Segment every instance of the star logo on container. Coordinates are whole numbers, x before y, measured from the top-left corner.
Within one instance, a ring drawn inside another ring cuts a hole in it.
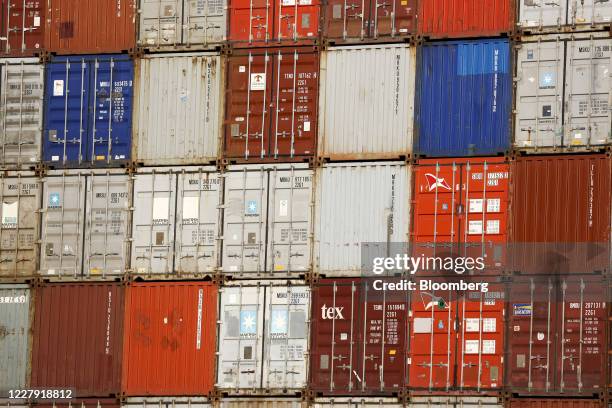
[[[544,73],[542,74],[541,83],[543,87],[546,87],[551,86],[553,83],[554,78],[552,73]]]
[[[256,334],[256,315],[255,311],[240,311],[240,335],[247,335]]]
[[[253,200],[247,202],[246,210],[246,214],[257,214],[257,202]]]
[[[274,334],[287,334],[287,310],[273,310],[271,317],[272,322],[271,333]]]
[[[49,207],[59,207],[60,205],[60,194],[58,193],[51,193],[49,196]]]
[[[450,191],[451,189],[450,185],[446,182],[444,178],[440,178],[430,173],[426,173],[425,176],[428,184],[428,188],[430,192],[436,189],[437,188],[442,188],[446,189]]]

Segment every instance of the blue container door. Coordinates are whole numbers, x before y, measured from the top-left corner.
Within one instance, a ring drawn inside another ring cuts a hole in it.
[[[419,154],[432,157],[447,156],[480,156],[493,155],[507,152],[510,147],[510,129],[512,94],[512,80],[510,72],[510,46],[508,40],[480,40],[476,41],[454,41],[431,44],[423,46],[420,51],[417,85],[415,151]]]

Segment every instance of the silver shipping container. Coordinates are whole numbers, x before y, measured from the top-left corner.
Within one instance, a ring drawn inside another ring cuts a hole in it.
[[[359,160],[407,157],[412,152],[415,79],[415,48],[405,44],[381,44],[338,47],[331,47],[321,53],[319,139],[318,144],[319,156],[337,160]]]
[[[42,218],[41,261],[40,274],[47,277],[101,278],[124,274],[129,266],[129,251],[132,189],[130,177],[120,170],[66,170],[64,171],[50,171],[43,181],[44,186]]]
[[[314,227],[314,252],[313,259],[315,272],[327,276],[359,276],[362,271],[362,260],[361,256],[362,244],[368,244],[372,248],[387,248],[387,244],[407,243],[409,232],[411,192],[411,167],[401,162],[362,162],[356,163],[328,164],[316,170],[315,222]]]
[[[161,397],[158,396],[154,397],[128,397],[123,400],[121,406],[125,408],[212,408],[213,406],[209,399],[202,397],[183,397],[171,396]]]
[[[132,273],[137,275],[166,276],[190,276],[215,273],[218,263],[220,232],[220,205],[223,191],[220,185],[220,178],[214,167],[170,168],[143,169],[135,175],[132,253]]]
[[[260,397],[258,398],[224,398],[220,400],[215,404],[215,408],[307,408],[309,404],[298,399],[290,398],[279,398],[267,397],[269,398]]]
[[[612,38],[597,38],[595,34],[585,35],[577,34],[539,37],[526,37],[517,50],[516,98],[515,119],[515,148],[528,151],[567,149],[588,150],[612,143],[611,120],[612,81],[611,76]]]
[[[140,18],[138,37],[138,45],[150,49],[170,49],[183,48],[188,49],[209,48],[215,45],[219,45],[226,39],[227,23],[227,0],[140,0],[139,14]]]
[[[209,53],[193,53],[189,54],[170,54],[148,55],[136,60],[136,79],[133,151],[132,158],[146,165],[195,164],[215,162],[219,152],[222,125],[223,87],[224,68],[219,54]]]
[[[311,405],[312,408],[388,408],[401,408],[405,406],[400,403],[397,398],[385,397],[318,397],[320,398],[315,398]]]
[[[561,0],[557,1],[537,0],[519,0],[519,10],[518,27],[524,29],[532,31],[551,29],[555,29],[561,26],[570,26],[574,28],[591,28],[606,25],[612,23],[612,3],[608,1],[594,0]]]
[[[310,289],[301,282],[284,281],[280,282],[261,281],[252,285],[232,284],[220,288],[220,314],[219,343],[217,371],[217,386],[221,389],[235,394],[268,393],[288,393],[300,390],[307,385],[307,366],[310,308]]]
[[[0,173],[0,277],[31,277],[36,274],[38,265],[38,242],[40,229],[41,187],[40,179],[32,172]]]
[[[35,166],[40,159],[42,131],[44,81],[44,65],[40,63],[39,58],[11,58],[9,59],[0,59],[0,146],[1,150],[0,167],[12,169],[26,169]]]
[[[31,292],[27,285],[1,285],[0,290],[0,396],[7,397],[7,390],[22,389],[27,386],[29,353],[29,334],[31,318]]]
[[[222,269],[225,273],[236,274],[261,274],[278,276],[303,273],[310,270],[313,171],[305,164],[285,165],[258,165],[230,166],[224,175],[225,185],[223,246]]]
[[[450,396],[412,396],[407,406],[411,408],[504,408],[504,404],[501,402],[501,398],[490,396]]]

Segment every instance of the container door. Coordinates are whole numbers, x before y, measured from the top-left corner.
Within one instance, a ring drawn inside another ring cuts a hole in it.
[[[131,267],[134,274],[174,274],[173,262],[176,180],[176,175],[170,172],[161,173],[153,172],[148,174],[137,174],[134,183],[134,207],[143,210],[134,212],[133,226],[132,257]]]
[[[93,174],[88,177],[86,196],[86,216],[84,250],[84,274],[90,276],[123,275],[129,265],[128,254],[130,211],[132,192],[132,180],[129,176],[117,174],[113,175],[107,174]]]
[[[268,220],[268,253],[267,260],[268,270],[275,272],[304,272],[309,270],[311,265],[310,258],[310,244],[312,192],[313,172],[309,170],[297,170],[293,167],[289,170],[272,170],[270,174],[270,190]]]
[[[229,37],[232,42],[248,42],[249,45],[266,45],[273,39],[274,13],[274,5],[273,1],[263,0],[238,0],[230,2],[230,22]]]
[[[371,6],[370,25],[370,36],[374,38],[406,36],[415,30],[417,9],[416,0],[393,0],[389,1],[381,0],[374,0]]]
[[[67,175],[63,174],[58,176],[49,176],[44,181],[44,192],[43,199],[41,265],[40,270],[43,275],[57,276],[66,275],[78,276],[82,275],[82,268],[85,192],[86,188],[86,180],[84,175]]]
[[[244,170],[226,173],[225,180],[224,226],[223,239],[223,271],[233,273],[265,273],[265,254],[268,183],[268,173],[263,167],[259,170],[253,171]]]
[[[38,255],[37,250],[37,243],[39,235],[39,214],[41,189],[40,180],[32,177],[0,177],[0,276],[34,276],[36,272]]]
[[[575,1],[568,1],[568,6],[569,10],[568,14],[569,18],[568,24],[575,25],[594,24],[609,24],[612,19],[612,2],[605,0],[587,0]]]
[[[226,37],[226,17],[227,1],[221,0],[186,0],[184,3],[184,18],[188,21],[183,21],[183,26],[186,31],[183,38],[183,42],[187,45],[200,44],[219,43],[225,41]]]
[[[47,3],[42,0],[24,1],[26,0],[7,0],[3,2],[2,19],[2,37],[0,45],[0,51],[4,54],[18,55],[30,54],[41,51],[43,39],[44,9]]]
[[[308,350],[308,326],[310,306],[310,291],[308,287],[302,286],[270,286],[266,295],[268,300],[265,313],[265,329],[266,337],[263,367],[264,377],[262,387],[269,390],[301,389],[306,387],[307,372],[306,357]]]
[[[50,166],[79,165],[85,160],[88,151],[87,136],[87,130],[89,126],[90,74],[91,65],[84,60],[85,59],[76,59],[54,62],[47,65],[46,94],[44,142],[44,161],[49,162]]]
[[[221,289],[221,337],[219,341],[219,354],[217,386],[221,388],[238,389],[252,389],[261,388],[262,342],[265,295],[266,288],[262,286],[250,287],[233,286]]]
[[[546,0],[520,0],[519,15],[519,26],[526,28],[537,28],[549,26],[558,26],[567,24],[566,14],[567,6],[570,1],[566,0],[562,0],[554,2]]]
[[[325,18],[324,20],[326,37],[329,38],[346,40],[349,39],[363,39],[367,36],[368,28],[369,11],[372,0],[330,0],[325,7]]]
[[[40,158],[40,145],[42,121],[44,68],[42,64],[22,61],[14,63],[9,59],[0,61],[0,74],[1,78],[0,93],[0,121],[1,125],[0,134],[2,153],[0,163],[3,167],[12,168],[33,167]]]
[[[565,96],[567,109],[565,114],[564,135],[564,141],[566,145],[577,146],[588,146],[608,144],[612,141],[610,107],[612,79],[610,74],[612,51],[612,43],[609,39],[591,40],[567,42],[567,47]]]
[[[275,0],[277,9],[275,15],[275,27],[273,35],[276,41],[297,41],[300,39],[309,39],[314,40],[318,37],[319,4],[319,0]]]
[[[187,0],[141,0],[140,7],[140,17],[139,42],[142,47],[156,47],[181,44],[181,34],[183,2]]]
[[[0,325],[2,332],[0,339],[0,376],[0,390],[8,396],[8,390],[23,389],[27,385],[29,353],[30,319],[30,312],[31,292],[27,285],[4,285],[0,289]],[[17,401],[16,406],[26,406]]]
[[[565,50],[564,41],[523,43],[517,54],[517,94],[515,145],[520,148],[545,147],[563,147],[563,129],[562,125],[563,97],[563,68],[565,57]]]
[[[218,259],[218,244],[220,237],[219,223],[223,189],[219,185],[220,179],[216,173],[200,170],[195,173],[181,173],[178,177],[177,227],[175,247],[176,254],[175,267],[178,274],[191,274],[212,273],[216,271]]]

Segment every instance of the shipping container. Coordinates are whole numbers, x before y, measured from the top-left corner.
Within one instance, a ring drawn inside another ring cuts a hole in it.
[[[546,399],[513,398],[508,400],[506,407],[509,408],[602,408],[606,407],[605,403],[601,400],[587,399],[574,399],[568,398],[550,399],[546,398]]]
[[[408,328],[407,320],[409,306],[408,291],[378,291],[376,284],[372,280],[358,279],[320,279],[313,288],[310,364],[310,389],[318,395],[400,395],[406,385]]]
[[[245,398],[224,398],[217,403],[216,408],[308,408],[309,404],[298,399],[292,398],[275,398],[271,397]]]
[[[293,161],[300,160],[304,161],[313,156],[316,148],[319,60],[319,53],[316,47],[297,47],[244,50],[236,50],[228,57],[225,120],[224,156],[232,160],[240,159],[254,162],[272,160]]]
[[[189,0],[163,1],[155,0],[140,0],[139,8],[138,46],[156,51],[173,50],[193,50],[220,47],[226,39],[227,23],[227,1]]]
[[[514,148],[529,152],[541,152],[563,150],[595,150],[612,143],[610,104],[612,97],[612,81],[609,74],[611,68],[612,40],[608,35],[583,34],[525,37],[516,50],[517,72]]]
[[[114,398],[103,398],[99,399],[91,398],[74,398],[67,400],[68,399],[43,400],[30,405],[30,408],[34,407],[39,408],[110,408],[120,408],[121,406],[120,401]]]
[[[34,388],[71,389],[76,397],[87,396],[110,396],[119,394],[120,388],[124,304],[124,286],[118,283],[84,283],[50,284],[37,288],[33,329],[32,371],[30,386]]]
[[[517,22],[518,28],[524,32],[560,31],[562,29],[565,31],[573,31],[577,29],[590,30],[601,28],[609,26],[612,21],[612,6],[608,1],[586,0],[579,1],[571,0],[562,0],[555,2],[550,2],[526,0],[520,0],[518,21]]]
[[[527,273],[586,273],[609,269],[611,193],[612,160],[605,154],[571,155],[520,157],[511,164],[512,201],[510,215],[510,239],[509,270]]]
[[[8,390],[24,389],[28,386],[30,349],[31,291],[28,285],[18,284],[14,285],[0,285],[0,392],[3,397],[8,397]]]
[[[229,274],[249,276],[258,275],[283,276],[299,274],[303,275],[311,269],[311,260],[313,184],[314,173],[306,164],[285,165],[229,166],[223,177],[225,181],[223,247],[222,271]]]
[[[332,44],[367,42],[408,42],[416,30],[418,9],[416,0],[394,0],[390,2],[375,0],[349,1],[345,0],[329,0],[322,5],[322,36],[325,43]]]
[[[122,394],[127,395],[137,395],[200,396],[212,394],[214,382],[217,309],[217,287],[209,282],[164,282],[162,283],[132,283],[127,287],[126,294],[122,387]]]
[[[198,408],[211,408],[214,406],[209,399],[204,397],[186,397],[164,396],[162,397],[156,396],[154,397],[126,397],[122,402],[121,407],[124,408]]]
[[[124,171],[112,170],[56,170],[50,172],[42,179],[43,193],[40,274],[49,278],[103,278],[123,275],[129,266],[129,253],[132,187],[132,180]]]
[[[556,276],[524,277],[515,277],[509,285],[508,314],[508,333],[506,386],[512,393],[520,395],[552,395],[597,397],[605,391],[607,367],[607,286],[602,276],[562,277]]]
[[[310,406],[313,408],[402,408],[405,406],[397,400],[399,398],[383,397],[354,397],[356,398],[348,397],[320,397],[314,399]]]
[[[320,77],[318,156],[334,160],[396,159],[409,157],[412,151],[415,67],[416,52],[414,47],[404,44],[382,44],[378,45],[334,47],[327,48],[321,55],[321,79]]]
[[[51,167],[108,166],[118,166],[130,159],[134,70],[132,61],[128,55],[91,55],[89,56],[55,57],[46,65],[45,111],[43,143],[43,160]]]
[[[504,408],[504,404],[501,402],[501,398],[489,396],[473,395],[450,395],[448,396],[423,396],[411,397],[407,407],[414,408]]]
[[[133,153],[134,160],[145,165],[200,164],[216,161],[220,153],[223,107],[222,103],[224,68],[220,54],[209,53],[147,55],[135,61],[136,77]]]
[[[11,172],[0,174],[0,218],[1,222],[0,229],[0,278],[14,278],[33,277],[37,271],[39,255],[38,244],[40,227],[41,189],[40,179],[32,172],[22,172],[16,173]]]
[[[0,167],[11,169],[30,169],[35,167],[40,160],[41,141],[42,135],[44,66],[35,58],[12,59],[0,59],[0,117],[1,127],[0,134],[2,150],[2,156],[0,160]]]
[[[86,54],[119,53],[133,50],[135,46],[135,17],[137,10],[137,0],[97,0],[93,1],[73,0],[46,0],[47,7],[45,18],[44,41],[45,50],[55,54]]]
[[[229,284],[220,289],[220,321],[218,343],[217,386],[220,391],[230,394],[298,394],[307,386],[307,368],[310,309],[310,289],[300,281],[260,281],[249,284]]]
[[[0,55],[16,57],[30,56],[42,53],[43,49],[46,5],[43,0],[26,1],[2,0],[1,2],[0,31],[1,35],[0,42]]]
[[[447,157],[496,155],[507,152],[510,147],[510,128],[512,101],[512,82],[509,40],[505,39],[484,39],[427,43],[419,49],[416,85],[415,142],[414,151],[421,156],[443,156]]]
[[[357,162],[328,164],[316,169],[316,184],[314,240],[314,251],[313,260],[315,273],[327,276],[360,276],[365,267],[364,260],[365,254],[386,252],[392,247],[403,253],[407,253],[406,247],[409,237],[410,209],[412,187],[411,167],[402,162]]]
[[[220,185],[220,178],[214,167],[187,167],[174,169],[166,168],[141,168],[135,176],[132,253],[131,273],[138,276],[160,278],[195,277],[214,273],[217,269],[221,236],[220,208],[222,201],[223,189]]]

